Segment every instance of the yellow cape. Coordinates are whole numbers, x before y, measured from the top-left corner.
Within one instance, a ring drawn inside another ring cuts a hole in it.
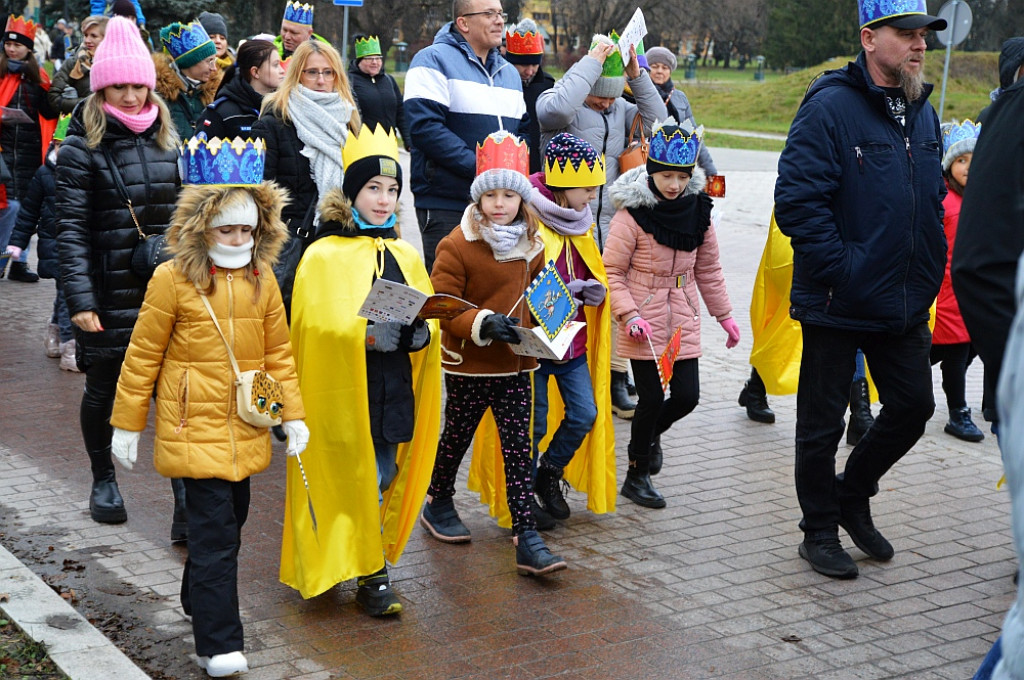
[[[610,400],[611,315],[607,298],[599,307],[585,307],[587,326],[587,359],[596,401],[598,415],[594,426],[565,470],[565,479],[576,489],[588,495],[587,508],[594,513],[614,512],[617,493],[615,451],[615,439]],[[479,493],[481,502],[489,506],[491,516],[497,517],[499,527],[511,527],[511,517],[508,509],[503,461],[500,444],[492,414],[488,410],[476,432],[468,482],[469,489]],[[608,288],[607,276],[600,253],[590,233],[573,237],[565,237],[542,225],[540,232],[545,245],[545,259],[556,261],[569,241],[576,248],[594,277]],[[539,447],[544,450],[562,420],[564,408],[555,379],[548,380],[549,409],[547,434]]]
[[[311,441],[302,456],[319,530],[314,535],[303,482],[296,460],[289,458],[280,581],[299,590],[304,598],[314,597],[340,582],[377,571],[388,561],[397,563],[419,514],[430,480],[440,428],[440,333],[437,321],[430,321],[431,340],[428,348],[410,354],[415,401],[415,419],[413,441],[398,446],[398,474],[379,506],[374,450],[370,434],[365,355],[365,319],[356,315],[371,285],[378,257],[385,248],[395,256],[408,285],[430,294],[433,290],[419,254],[408,244],[399,240],[330,236],[317,241],[306,251],[297,270],[293,292],[291,336]]]

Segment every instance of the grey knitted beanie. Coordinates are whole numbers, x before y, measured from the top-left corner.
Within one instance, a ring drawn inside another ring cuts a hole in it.
[[[532,187],[528,178],[520,172],[509,169],[492,169],[484,172],[475,178],[470,189],[471,198],[475,204],[484,193],[497,189],[509,189],[519,194],[524,201],[529,201]]]
[[[664,47],[658,46],[646,49],[645,55],[649,64],[659,63],[667,66],[674,71],[677,67],[677,58],[671,51]]]

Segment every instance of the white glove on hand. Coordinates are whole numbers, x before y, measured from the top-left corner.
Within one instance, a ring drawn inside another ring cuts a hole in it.
[[[141,432],[133,432],[114,427],[111,445],[112,452],[117,461],[128,470],[132,470],[133,466],[137,459],[137,455],[138,443],[141,436]]]
[[[309,441],[309,431],[303,420],[299,419],[283,422],[282,427],[287,436],[287,445],[286,452],[288,456],[293,456],[298,455],[304,452]]]

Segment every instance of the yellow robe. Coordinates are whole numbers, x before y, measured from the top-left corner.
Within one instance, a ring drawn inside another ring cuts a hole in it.
[[[607,299],[598,307],[585,307],[587,326],[587,360],[597,406],[598,415],[594,426],[566,469],[564,478],[577,490],[587,494],[587,508],[594,513],[614,512],[618,488],[616,480],[615,443],[610,395],[611,314]],[[488,410],[476,432],[468,482],[469,489],[479,493],[481,502],[489,506],[491,516],[496,517],[500,526],[508,528],[512,525],[507,503],[505,476],[499,439],[492,415]],[[607,287],[608,281],[599,250],[590,233],[572,237],[565,237],[542,225],[540,232],[545,245],[545,259],[557,261],[568,241],[574,245],[594,277]],[[563,418],[564,407],[554,378],[548,380],[549,411],[547,433],[539,446],[544,450]]]
[[[412,441],[399,445],[397,455],[398,474],[379,505],[376,464],[370,429],[365,356],[365,319],[356,315],[370,288],[376,264],[385,247],[395,256],[408,285],[430,294],[433,290],[419,254],[407,243],[394,239],[330,236],[315,242],[305,253],[296,272],[292,306],[292,341],[311,440],[302,457],[319,530],[314,534],[303,481],[295,458],[288,458],[288,478],[280,574],[281,581],[299,590],[304,598],[314,597],[343,581],[376,572],[388,562],[397,563],[419,514],[430,481],[440,429],[440,331],[437,321],[429,321],[431,339],[428,348],[410,354],[415,402],[414,432]]]

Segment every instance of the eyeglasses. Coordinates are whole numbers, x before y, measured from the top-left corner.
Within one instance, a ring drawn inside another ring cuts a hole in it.
[[[508,18],[508,14],[504,12],[500,12],[496,10],[488,10],[484,11],[474,12],[462,15],[463,17],[482,16],[489,21],[493,21],[497,18],[501,18],[502,22],[507,22]]]
[[[315,80],[322,76],[324,80],[333,80],[335,76],[335,72],[331,69],[324,69],[320,70],[316,69],[306,69],[301,72],[303,76]]]
[[[363,60],[369,62],[382,62],[383,60],[381,56],[367,56],[369,57],[364,57]]]

